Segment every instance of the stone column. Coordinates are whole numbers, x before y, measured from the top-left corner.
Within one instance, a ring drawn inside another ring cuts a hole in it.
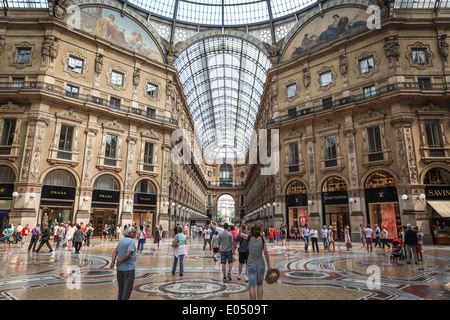
[[[30,226],[39,223],[39,211],[40,197],[42,186],[39,182],[43,153],[44,143],[47,127],[50,121],[46,118],[39,115],[34,114],[29,116],[22,163],[18,181],[15,185],[16,191],[20,194],[14,201],[14,205],[10,214],[10,221],[15,223],[16,225],[20,222],[22,225],[29,224]]]
[[[134,175],[136,171],[135,166],[135,158],[136,144],[139,138],[131,136],[128,136],[127,139],[128,146],[127,147],[127,155],[125,169],[126,167],[125,180],[125,189],[122,197],[123,199],[123,204],[121,217],[119,222],[123,225],[127,224],[131,224],[133,219],[133,208],[134,192],[133,187],[134,179]]]
[[[175,227],[175,225],[171,228],[170,222],[169,209],[170,208],[172,214],[175,209],[170,202],[169,206],[163,205],[166,201],[169,201],[168,194],[169,187],[170,181],[170,168],[169,164],[171,160],[171,155],[172,147],[170,143],[167,142],[162,145],[162,162],[163,164],[161,172],[161,200],[159,204],[159,215],[156,220],[158,225],[162,225],[164,230],[169,231]]]
[[[309,218],[309,222],[310,226],[316,226],[317,229],[320,225],[320,217],[318,209],[319,207],[318,201],[316,180],[315,171],[315,159],[316,161],[315,152],[315,139],[311,133],[305,134],[305,139],[307,151],[307,161],[308,163],[307,176],[309,180],[308,201],[312,200],[312,205],[308,205]]]

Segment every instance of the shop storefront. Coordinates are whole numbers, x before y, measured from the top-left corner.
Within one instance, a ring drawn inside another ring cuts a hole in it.
[[[14,171],[10,167],[2,165],[0,168],[0,235],[4,228],[8,226],[9,220],[9,214],[12,207],[12,203],[13,199],[12,194],[14,192],[14,188],[15,176]]]
[[[348,199],[347,186],[345,182],[341,177],[334,176],[327,179],[324,183],[322,189],[323,220],[328,229],[332,225],[335,232],[336,240],[342,241],[344,238],[345,227],[350,225],[350,219]]]
[[[72,221],[75,198],[75,189],[76,183],[72,174],[65,170],[57,169],[49,173],[44,180],[44,184],[41,193],[41,199],[39,213],[39,223],[47,222],[51,228],[56,222],[61,223]]]
[[[115,229],[118,223],[118,216],[120,201],[120,186],[117,180],[113,176],[105,174],[99,177],[95,182],[92,197],[92,201],[90,218],[90,222],[93,226],[94,230],[93,236],[101,236],[103,229],[106,225]]]
[[[387,172],[380,171],[372,174],[367,178],[365,186],[365,196],[367,215],[367,221],[373,228],[373,225],[384,226],[388,233],[388,239],[393,239],[398,237],[398,229],[401,228],[401,220],[399,207],[397,190],[394,178]]]
[[[153,234],[156,226],[155,223],[156,215],[157,193],[156,189],[154,185],[151,181],[147,180],[141,180],[137,185],[135,191],[134,199],[133,216],[133,224],[135,223],[139,226],[143,225],[145,226],[150,225]]]
[[[433,168],[427,172],[424,179],[426,200],[427,200],[427,210],[430,221],[431,230],[434,244],[450,244],[450,172],[444,169],[438,168]]]
[[[286,223],[290,230],[292,226],[300,228],[309,223],[308,204],[308,200],[307,189],[304,183],[299,180],[295,180],[289,184],[286,194],[287,218]]]

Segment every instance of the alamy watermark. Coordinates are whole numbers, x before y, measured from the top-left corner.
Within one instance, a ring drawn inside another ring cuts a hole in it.
[[[372,265],[367,268],[366,273],[370,274],[366,282],[368,290],[380,290],[381,288],[381,270],[379,266],[375,265]]]
[[[81,289],[81,269],[77,266],[68,266],[66,269],[66,273],[69,275],[66,282],[67,288],[70,290],[77,289]]]

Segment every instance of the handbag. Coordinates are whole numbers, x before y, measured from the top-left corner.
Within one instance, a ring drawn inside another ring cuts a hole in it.
[[[54,237],[54,241],[55,243],[58,242],[59,238],[59,236],[57,235],[55,236]]]
[[[175,249],[176,248],[179,246],[179,241],[177,236],[176,235],[174,239],[173,239],[171,247]]]
[[[352,243],[350,242],[348,242],[346,243],[347,249],[352,248]]]

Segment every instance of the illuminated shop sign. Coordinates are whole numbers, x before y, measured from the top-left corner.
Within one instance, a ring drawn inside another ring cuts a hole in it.
[[[148,194],[136,193],[134,197],[134,200],[135,204],[155,205],[156,207],[157,197],[155,194]]]
[[[71,187],[49,186],[43,186],[41,196],[42,199],[59,199],[70,200],[74,200],[75,196],[75,188]]]
[[[322,195],[322,200],[325,205],[338,204],[348,204],[348,195],[346,191],[336,191],[334,192],[323,192]]]
[[[92,201],[95,202],[106,202],[119,203],[120,201],[120,192],[118,191],[104,190],[93,190]]]
[[[14,184],[0,184],[0,198],[12,198],[12,194],[14,191]]]
[[[427,201],[428,200],[449,200],[450,202],[450,186],[442,185],[438,186],[426,186],[425,191]]]

